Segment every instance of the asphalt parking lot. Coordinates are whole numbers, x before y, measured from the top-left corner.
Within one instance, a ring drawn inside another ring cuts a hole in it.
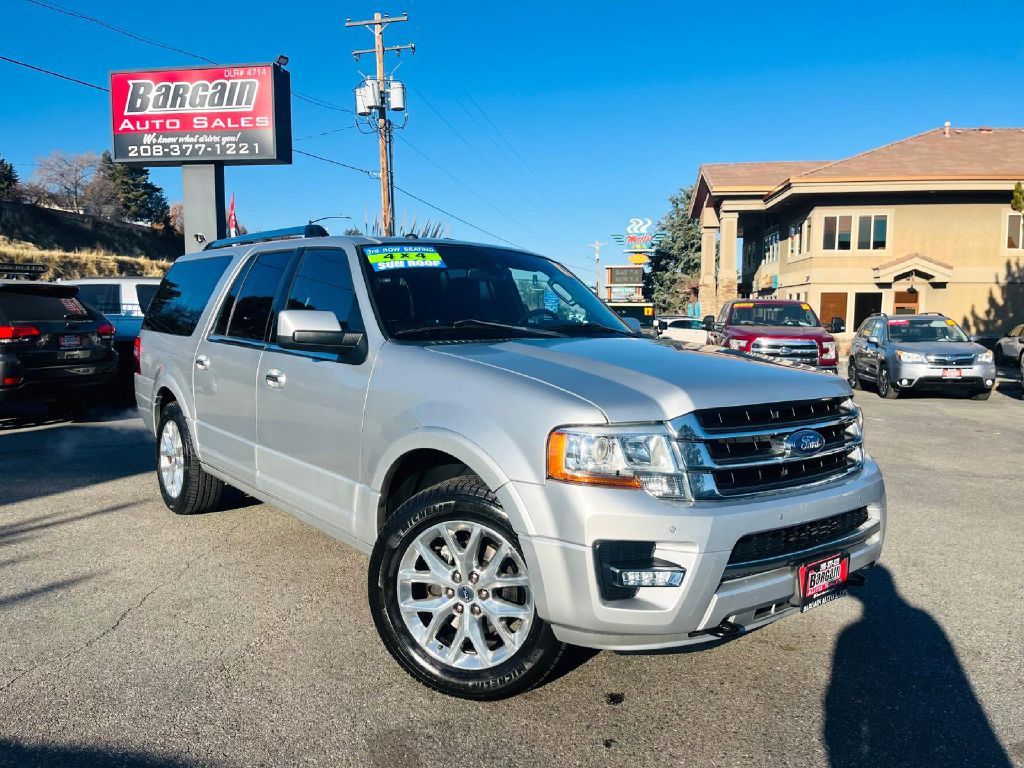
[[[482,704],[446,698],[419,686],[393,663],[376,636],[365,600],[366,558],[275,509],[238,496],[229,510],[191,518],[176,517],[162,505],[153,471],[153,441],[132,413],[98,409],[81,422],[47,422],[44,412],[26,408],[0,416],[0,766],[490,766],[993,766],[1024,765],[1024,471],[1024,403],[1018,383],[1005,379],[988,403],[932,396],[884,401],[871,392],[857,393],[866,410],[868,447],[886,473],[891,521],[882,563],[851,597],[705,651],[654,654],[574,653],[554,681],[510,701]]]

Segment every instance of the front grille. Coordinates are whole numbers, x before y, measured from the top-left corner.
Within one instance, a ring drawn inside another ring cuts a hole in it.
[[[823,420],[841,415],[843,405],[848,401],[844,398],[821,399],[701,410],[694,413],[700,426],[709,431],[716,431],[742,429],[747,430],[797,425],[806,422]]]
[[[974,355],[944,355],[934,354],[932,355],[927,355],[926,358],[930,364],[945,367],[966,367],[974,365]]]
[[[822,399],[700,410],[672,422],[691,494],[696,499],[717,499],[781,491],[823,482],[857,471],[862,465],[861,433],[855,407],[849,398],[826,398]],[[801,451],[804,436],[794,433],[811,430],[822,437],[820,446],[809,454]]]
[[[839,452],[790,462],[757,466],[738,469],[725,469],[712,472],[719,493],[727,496],[760,491],[774,490],[807,484],[823,479],[848,468],[849,459],[845,453]]]
[[[751,353],[759,354],[811,365],[816,365],[818,361],[818,346],[814,341],[788,340],[758,339],[752,344]]]
[[[838,539],[854,531],[868,521],[869,517],[866,506],[854,510],[818,520],[777,529],[746,535],[739,539],[733,549],[728,563],[732,565],[773,558],[782,557],[825,544]]]

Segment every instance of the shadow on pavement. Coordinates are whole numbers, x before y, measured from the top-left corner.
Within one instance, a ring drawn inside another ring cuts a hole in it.
[[[0,547],[15,543],[28,534],[94,517],[121,511],[138,505],[139,502],[129,502],[71,515],[60,513],[52,513],[35,516],[15,523],[0,525]]]
[[[864,605],[863,618],[843,631],[835,645],[830,683],[824,701],[824,740],[832,768],[855,768],[859,766],[891,766],[931,768],[962,767],[1011,768],[1011,763],[976,696],[952,646],[939,624],[926,612],[905,602],[896,589],[890,572],[882,566],[868,572],[867,585],[849,592]]]
[[[61,580],[36,588],[5,596],[0,596],[0,610],[5,609],[15,604],[36,598],[36,597],[73,586],[93,578],[93,575],[84,576]]]
[[[207,762],[201,763],[174,757],[166,757],[138,751],[124,751],[100,747],[69,745],[29,744],[0,738],[0,768],[101,768],[197,768],[214,764]]]

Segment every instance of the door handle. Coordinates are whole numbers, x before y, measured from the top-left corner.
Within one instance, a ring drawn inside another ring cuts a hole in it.
[[[196,357],[194,362],[197,369],[205,371],[209,368],[210,359],[205,355],[201,355]]]
[[[267,385],[273,388],[282,388],[286,382],[286,375],[278,369],[271,369],[266,373],[265,378]]]

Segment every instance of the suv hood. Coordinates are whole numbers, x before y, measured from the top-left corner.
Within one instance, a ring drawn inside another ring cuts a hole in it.
[[[751,338],[755,337],[778,338],[811,339],[821,341],[830,341],[833,337],[824,327],[762,326],[744,326],[729,326],[725,329],[730,337]]]
[[[836,376],[778,362],[755,360],[727,351],[683,350],[671,344],[645,338],[548,339],[427,345],[430,352],[452,356],[526,376],[581,397],[601,409],[610,422],[648,422],[668,420],[698,409],[851,395],[847,382]]]
[[[928,342],[898,342],[891,345],[893,349],[927,355],[955,355],[960,356],[969,355],[977,355],[988,351],[984,346],[973,342],[950,342],[930,341]]]

